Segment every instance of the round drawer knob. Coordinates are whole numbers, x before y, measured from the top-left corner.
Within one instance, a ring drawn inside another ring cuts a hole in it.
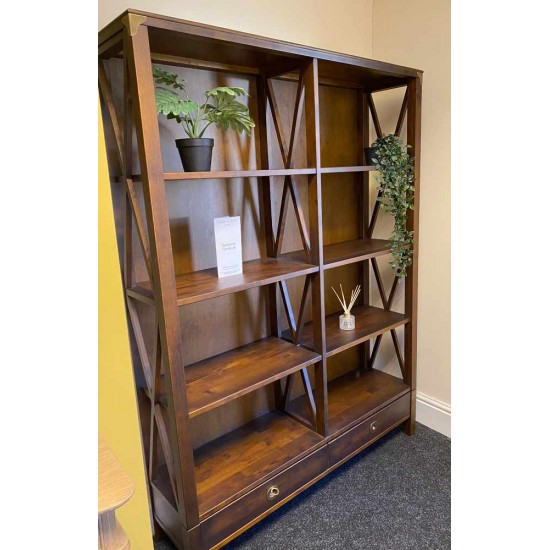
[[[279,497],[280,492],[279,488],[275,485],[274,485],[270,487],[269,488],[267,492],[267,499],[270,500],[274,500],[278,495]]]
[[[370,426],[370,429],[371,433],[375,433],[377,430],[378,426],[377,421],[373,421]]]

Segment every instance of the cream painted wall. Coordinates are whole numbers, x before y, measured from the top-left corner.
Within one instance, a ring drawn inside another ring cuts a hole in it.
[[[159,14],[218,26],[305,45],[348,53],[371,58],[372,46],[372,0],[344,0],[337,2],[330,0],[279,0],[275,2],[266,0],[240,0],[229,2],[225,0],[211,0],[207,2],[184,2],[179,0],[99,0],[99,29],[103,27],[127,8],[132,8]]]
[[[451,405],[450,331],[450,69],[450,0],[373,0],[373,58],[424,70],[422,117],[422,136],[419,261],[418,362],[418,392],[442,404]]]

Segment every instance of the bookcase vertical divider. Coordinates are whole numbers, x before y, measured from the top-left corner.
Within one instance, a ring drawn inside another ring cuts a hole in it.
[[[414,209],[408,211],[407,224],[407,230],[414,231],[413,258],[412,264],[408,269],[407,276],[405,280],[405,314],[410,318],[410,322],[405,325],[405,356],[404,363],[405,367],[404,380],[411,388],[411,416],[405,426],[405,430],[408,435],[413,435],[416,430],[415,414],[416,410],[416,371],[417,349],[417,320],[418,298],[418,265],[419,217],[418,213],[420,204],[420,170],[421,166],[420,145],[420,133],[422,86],[422,74],[410,80],[407,89],[407,142],[410,147],[409,154],[414,157],[415,176],[414,181]]]
[[[267,132],[268,101],[267,96],[267,78],[260,74],[256,79],[256,91],[258,111],[258,118],[257,125],[259,136],[259,155],[261,169],[269,169],[270,165],[269,156],[269,144]],[[262,177],[259,182],[260,200],[260,210],[261,224],[264,230],[265,250],[266,257],[276,257],[275,240],[273,227],[272,192],[271,177]],[[277,295],[277,283],[266,285],[265,291],[266,299],[266,316],[267,334],[277,337],[281,336],[281,328]],[[283,391],[281,387],[281,380],[272,383],[276,408],[284,411],[284,405]]]
[[[365,92],[362,90],[357,90],[356,95],[357,111],[358,109],[356,142],[357,150],[357,164],[362,165],[365,161],[365,156],[364,149],[369,146],[369,109]],[[356,179],[359,190],[359,196],[358,205],[359,209],[358,216],[358,231],[360,239],[365,239],[367,236],[369,220],[369,209],[370,199],[369,192],[370,172],[356,174]],[[360,300],[361,304],[367,307],[370,303],[370,282],[369,259],[359,263],[359,279],[362,289]],[[360,353],[358,371],[361,372],[365,369],[372,367],[370,359],[371,344],[369,340],[360,346]]]
[[[311,248],[311,258],[313,263],[319,266],[319,272],[313,275],[311,281],[311,291],[313,334],[313,349],[321,355],[321,360],[315,367],[316,430],[323,435],[328,434],[328,404],[326,358],[324,284],[323,251],[322,196],[319,105],[319,87],[318,60],[313,58],[304,71],[307,156],[308,166],[316,167],[316,173],[308,177],[308,193]]]

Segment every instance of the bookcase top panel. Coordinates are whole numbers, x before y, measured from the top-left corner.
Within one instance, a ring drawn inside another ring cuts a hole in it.
[[[203,62],[219,69],[242,74],[276,76],[283,74],[291,74],[299,69],[303,63],[313,58],[318,58],[320,80],[343,86],[361,87],[371,91],[405,85],[410,78],[421,76],[422,71],[415,69],[351,55],[343,54],[198,23],[130,9],[126,11],[99,32],[100,51],[103,56],[118,55],[121,51],[121,43],[116,44],[116,36],[121,34],[126,16],[133,17],[135,22],[148,26],[151,52],[154,61],[177,65],[191,64],[192,60]]]

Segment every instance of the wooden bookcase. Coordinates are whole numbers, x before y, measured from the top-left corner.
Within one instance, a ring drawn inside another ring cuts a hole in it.
[[[417,281],[418,244],[406,280],[388,282],[382,263],[388,259],[388,241],[374,236],[379,210],[363,150],[369,143],[370,119],[377,135],[383,134],[372,94],[401,88],[395,134],[404,130],[416,167],[415,210],[409,213],[409,228],[418,233],[421,71],[160,16],[129,9],[99,33],[99,78],[113,201],[152,510],[156,528],[164,530],[180,549],[219,548],[400,424],[409,435],[415,431]],[[156,117],[152,62],[180,71],[196,92],[222,84],[246,86],[256,127],[252,138],[216,133],[212,173],[182,173],[174,144],[178,126]],[[224,215],[242,216],[244,275],[217,279],[212,219]],[[329,287],[340,283],[348,290],[360,282],[364,290],[355,311],[357,328],[349,333],[338,330],[338,305]],[[393,376],[375,368],[383,335],[395,348],[402,377]],[[370,305],[375,291],[379,292],[382,308]],[[396,296],[404,302],[403,313],[393,310]]]

